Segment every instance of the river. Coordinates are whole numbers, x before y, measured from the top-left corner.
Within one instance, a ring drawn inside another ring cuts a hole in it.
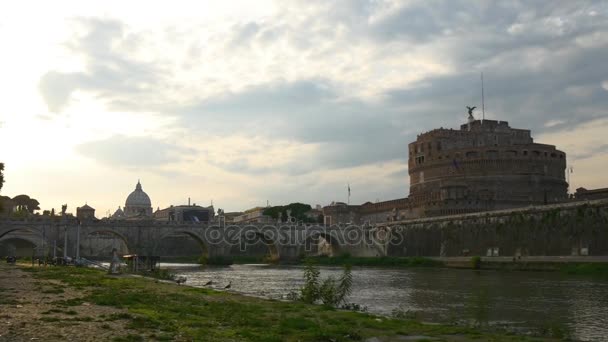
[[[608,282],[584,277],[565,276],[559,273],[541,272],[510,272],[465,270],[430,268],[387,269],[377,268],[353,268],[353,291],[348,301],[367,307],[368,312],[390,316],[395,310],[423,321],[431,322],[464,324],[496,327],[524,334],[531,334],[549,331],[585,341],[608,341]],[[201,287],[209,281],[213,282],[212,288],[222,289],[230,282],[232,291],[254,296],[276,299],[284,298],[289,292],[297,290],[302,285],[303,266],[253,265],[234,265],[226,267],[208,267],[204,269],[197,265],[185,264],[162,264],[180,275],[187,276],[187,285]],[[321,267],[321,277],[333,276],[337,278],[342,272],[341,268]]]

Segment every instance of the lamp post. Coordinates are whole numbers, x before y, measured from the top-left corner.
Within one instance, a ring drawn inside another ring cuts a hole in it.
[[[67,258],[68,237],[67,230],[67,224],[64,224],[64,240],[63,253],[64,263]]]
[[[78,222],[77,230],[76,243],[76,260],[79,261],[80,259],[80,234],[81,224],[82,223]]]

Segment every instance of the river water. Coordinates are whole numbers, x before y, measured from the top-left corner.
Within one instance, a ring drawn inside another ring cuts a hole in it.
[[[509,272],[424,268],[394,269],[368,268],[353,268],[353,291],[348,301],[364,306],[372,313],[390,315],[396,310],[423,321],[488,326],[529,334],[551,331],[585,341],[608,341],[608,281],[544,272]],[[280,299],[302,286],[303,266],[253,265],[234,265],[226,267],[208,267],[204,269],[197,265],[185,264],[162,264],[176,273],[187,277],[187,285],[201,287],[210,280],[214,283],[209,287],[221,289],[231,282],[231,291],[267,298]],[[341,268],[321,267],[321,277],[333,276],[337,278],[342,272]]]

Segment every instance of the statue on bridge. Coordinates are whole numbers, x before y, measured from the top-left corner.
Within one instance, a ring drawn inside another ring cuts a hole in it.
[[[113,247],[112,254],[112,260],[109,269],[109,274],[119,274],[120,272],[120,268],[121,262],[119,257],[118,256],[117,249]]]

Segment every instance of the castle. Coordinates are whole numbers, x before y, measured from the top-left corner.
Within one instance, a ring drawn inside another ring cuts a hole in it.
[[[452,215],[563,202],[568,199],[568,184],[565,179],[566,154],[554,146],[534,142],[530,130],[511,128],[507,121],[476,120],[470,115],[468,123],[461,125],[459,130],[440,128],[418,135],[417,139],[408,145],[408,171],[410,179],[410,192],[407,198],[375,203],[368,202],[361,205],[348,205],[344,203],[335,203],[324,208],[325,224],[346,223],[382,222],[427,217]]]

